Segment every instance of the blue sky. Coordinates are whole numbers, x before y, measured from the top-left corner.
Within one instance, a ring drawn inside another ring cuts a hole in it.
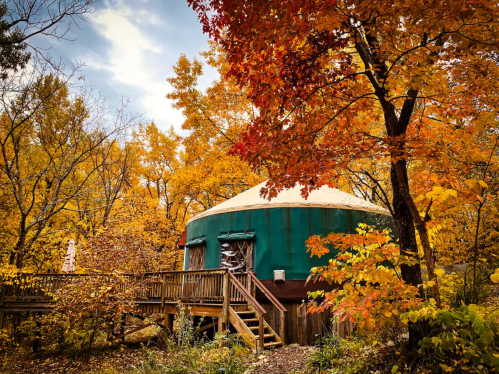
[[[89,15],[87,20],[79,24],[80,28],[73,27],[68,37],[75,41],[63,41],[51,40],[50,54],[54,57],[61,56],[67,65],[76,60],[83,62],[85,66],[81,72],[87,82],[106,97],[109,105],[116,106],[122,98],[129,100],[131,112],[144,114],[145,118],[155,121],[160,128],[166,129],[173,125],[178,132],[183,121],[180,111],[173,109],[169,100],[164,97],[171,89],[165,78],[173,76],[173,66],[182,52],[189,58],[199,57],[200,52],[208,49],[208,36],[203,34],[195,13],[187,5],[187,0],[96,0],[94,13]],[[210,68],[206,68],[204,77],[200,81],[200,88],[207,88],[217,77],[217,72]]]

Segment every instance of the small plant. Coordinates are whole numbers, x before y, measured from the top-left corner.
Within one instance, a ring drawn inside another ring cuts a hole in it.
[[[310,357],[307,365],[309,369],[328,369],[332,368],[336,360],[343,355],[343,348],[342,339],[337,334],[333,333],[327,333],[317,342],[321,348],[318,351],[313,353]]]
[[[144,360],[142,360],[139,366],[133,366],[133,372],[137,374],[154,374],[165,373],[165,366],[160,363],[155,352],[152,350],[144,349],[144,356],[145,354]]]
[[[468,372],[480,372],[492,370],[499,370],[499,329],[493,321],[486,323],[469,310],[468,306],[463,306],[457,311],[442,311],[433,317],[426,317],[433,328],[433,333],[419,342],[427,357],[431,357],[442,372],[457,367]]]
[[[134,367],[133,374],[220,374],[222,368],[225,374],[243,374],[246,369],[246,365],[243,358],[248,355],[248,350],[241,339],[235,335],[225,334],[217,334],[213,340],[207,340],[203,337],[198,337],[192,340],[181,340],[184,344],[177,346],[178,337],[164,337],[165,357],[162,357],[160,351],[144,347],[144,358],[140,365]],[[187,317],[185,320],[177,317],[178,321],[187,321],[188,330],[195,331],[191,318],[183,315]],[[186,336],[196,337],[196,334]]]
[[[178,347],[185,345],[194,344],[199,336],[199,328],[204,320],[201,320],[197,326],[195,324],[194,315],[190,313],[180,301],[178,304],[178,314],[175,315],[174,326],[174,331],[177,339],[177,343]]]

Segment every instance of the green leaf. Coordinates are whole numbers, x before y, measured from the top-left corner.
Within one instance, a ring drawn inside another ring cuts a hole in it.
[[[459,320],[463,322],[466,322],[466,319],[463,313],[459,312],[451,312],[451,314],[454,318]]]
[[[466,360],[470,360],[476,355],[475,352],[474,352],[470,350],[465,350],[464,352],[464,356]]]
[[[474,344],[476,348],[480,351],[482,351],[484,350],[486,345],[483,340],[479,339],[475,340]]]
[[[472,338],[470,332],[468,330],[464,329],[459,329],[458,332],[459,336],[460,336],[465,339],[470,339]]]
[[[485,352],[481,354],[481,359],[485,364],[490,365],[491,365],[492,361],[492,357],[486,352]]]

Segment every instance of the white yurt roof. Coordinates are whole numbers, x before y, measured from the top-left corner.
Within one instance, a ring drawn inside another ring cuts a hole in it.
[[[301,196],[301,192],[302,186],[298,185],[292,188],[281,191],[277,196],[269,201],[259,195],[261,188],[265,186],[266,181],[256,186],[190,219],[189,222],[205,217],[217,214],[255,209],[278,208],[306,207],[346,209],[371,212],[386,215],[390,215],[389,211],[372,203],[337,189],[324,186],[311,192],[307,199]]]

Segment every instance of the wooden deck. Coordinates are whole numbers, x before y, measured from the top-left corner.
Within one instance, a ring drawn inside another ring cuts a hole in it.
[[[141,316],[159,314],[164,316],[165,325],[171,324],[172,316],[178,313],[179,303],[187,307],[186,312],[196,315],[217,318],[219,331],[229,328],[229,323],[236,329],[251,347],[270,348],[285,344],[285,330],[286,308],[263,286],[253,273],[232,274],[226,269],[165,272],[137,274],[123,274],[127,282],[134,285],[134,293],[133,297]],[[0,295],[0,329],[3,322],[5,313],[28,312],[49,312],[54,304],[53,297],[62,286],[80,277],[101,277],[106,275],[98,274],[26,274],[20,285],[2,284]],[[281,331],[275,332],[265,318],[267,312],[255,298],[257,288],[265,295],[279,313]]]

